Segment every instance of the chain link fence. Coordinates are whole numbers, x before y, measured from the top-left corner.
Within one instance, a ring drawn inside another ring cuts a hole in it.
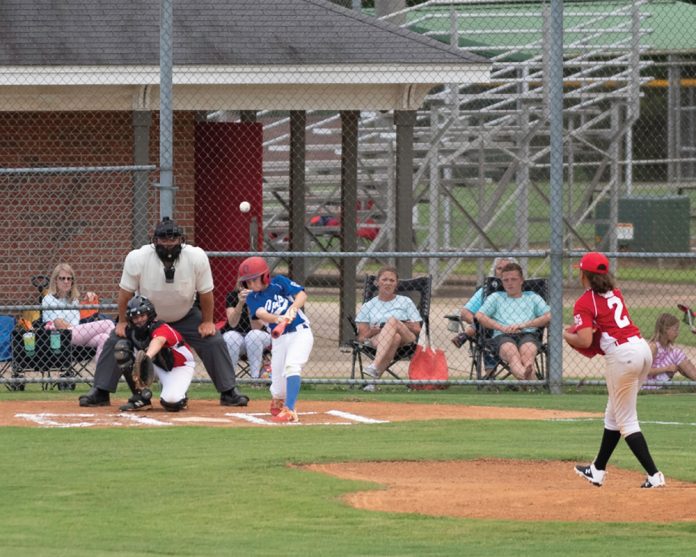
[[[485,384],[468,342],[458,348],[453,341],[462,330],[454,318],[487,277],[495,257],[516,257],[527,276],[548,279],[551,316],[547,370],[539,382],[569,385],[602,382],[602,359],[586,359],[563,345],[559,331],[572,320],[572,304],[582,290],[572,265],[586,250],[607,252],[633,317],[647,339],[653,335],[658,317],[666,312],[681,321],[696,295],[692,274],[696,147],[694,3],[667,0],[535,1],[330,2],[321,0],[123,2],[104,11],[95,4],[56,6],[8,0],[0,27],[6,42],[0,50],[0,202],[3,208],[0,312],[9,318],[2,322],[1,380],[8,386],[34,381],[64,387],[91,380],[94,356],[63,332],[61,349],[54,349],[40,311],[46,283],[60,262],[71,265],[79,292],[95,292],[100,301],[81,300],[87,307],[113,319],[122,263],[129,250],[149,242],[157,219],[171,214],[184,229],[187,241],[208,251],[215,280],[215,320],[224,320],[227,296],[236,286],[237,266],[248,255],[264,255],[274,273],[286,274],[307,287],[307,311],[316,338],[305,381],[360,385],[352,376],[350,319],[361,306],[364,278],[384,265],[395,265],[402,277],[431,275],[430,342],[445,353],[452,383]],[[675,342],[696,362],[696,336],[683,324]],[[562,101],[562,143],[553,145],[554,98]],[[563,32],[562,71],[554,74],[555,33]],[[696,375],[687,371],[658,386],[693,385]],[[36,347],[27,352],[22,335],[34,323]],[[395,365],[403,380],[385,379],[383,383],[407,383],[408,360]],[[552,183],[554,157],[562,162],[562,184]]]

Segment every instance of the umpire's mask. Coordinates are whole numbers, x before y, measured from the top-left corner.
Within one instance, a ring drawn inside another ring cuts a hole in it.
[[[171,265],[178,257],[182,249],[182,244],[185,240],[182,230],[177,224],[168,217],[164,217],[162,221],[156,227],[152,240],[158,257],[162,260],[165,265],[171,267]],[[167,275],[167,282],[173,282],[173,269],[169,269],[171,277]],[[171,240],[177,239],[176,243],[167,242],[166,246],[159,241],[161,240]]]

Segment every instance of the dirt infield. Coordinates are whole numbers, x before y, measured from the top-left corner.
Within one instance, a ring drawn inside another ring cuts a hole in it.
[[[345,497],[347,503],[358,508],[376,511],[419,513],[424,515],[535,521],[654,522],[694,521],[693,510],[696,506],[696,485],[669,480],[667,489],[642,490],[638,487],[644,477],[641,473],[609,468],[607,483],[599,490],[576,476],[572,470],[573,463],[556,461],[540,462],[483,459],[472,461],[429,462],[355,462],[307,465],[303,468],[348,479],[373,481],[384,485],[386,489],[353,493]],[[457,420],[540,420],[601,418],[601,414],[524,408],[347,401],[303,401],[299,408],[301,424],[273,424],[268,413],[268,401],[254,401],[246,408],[221,407],[217,401],[192,400],[187,411],[173,414],[159,408],[133,413],[120,413],[117,408],[126,400],[113,399],[111,407],[81,408],[73,401],[7,401],[0,403],[0,426],[56,428],[148,428],[169,426],[236,427],[299,427],[316,425],[357,426],[394,422],[446,419]]]
[[[425,515],[524,521],[639,522],[671,523],[676,522],[694,522],[693,510],[696,506],[696,485],[668,479],[668,487],[659,489],[640,489],[644,474],[609,467],[605,484],[600,489],[576,476],[572,469],[574,463],[554,461],[535,462],[494,459],[471,461],[429,462],[385,462],[319,464],[306,466],[307,469],[347,479],[372,481],[384,485],[386,489],[353,493],[344,498],[353,507],[375,511],[417,513]]]
[[[217,401],[203,400],[194,400],[189,403],[189,410],[179,413],[167,413],[155,402],[152,409],[130,413],[119,412],[118,408],[125,400],[113,399],[110,407],[82,408],[74,401],[6,401],[0,404],[0,426],[53,427],[153,427],[190,425],[222,427],[274,426],[279,427],[313,425],[354,425],[423,420],[448,419],[483,419],[538,420],[600,417],[595,413],[499,407],[345,401],[326,402],[314,401],[303,401],[298,407],[301,424],[275,424],[270,420],[269,401],[252,401],[247,408],[221,407]]]

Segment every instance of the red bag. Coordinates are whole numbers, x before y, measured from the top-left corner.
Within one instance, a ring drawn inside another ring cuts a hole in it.
[[[408,373],[409,379],[416,380],[448,380],[448,366],[444,351],[440,349],[434,349],[429,346],[418,345],[414,354],[410,361]],[[410,384],[409,388],[417,390],[443,390],[448,388],[448,385],[434,385]]]

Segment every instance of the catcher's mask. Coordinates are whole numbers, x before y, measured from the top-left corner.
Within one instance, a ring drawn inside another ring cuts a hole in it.
[[[177,259],[182,249],[182,244],[185,240],[182,229],[172,220],[168,217],[163,217],[162,221],[158,223],[155,229],[152,240],[158,257],[166,264],[171,264]],[[159,242],[160,239],[170,240],[171,239],[180,239],[175,245],[164,245]],[[170,274],[165,271],[167,282],[173,282],[174,274],[173,268],[169,267]]]
[[[137,295],[130,299],[127,305],[126,315],[129,326],[134,330],[136,337],[140,339],[148,337],[152,326],[157,317],[155,307],[149,299],[141,295]],[[140,315],[147,315],[147,319],[144,324],[136,325],[133,318]]]
[[[267,286],[270,281],[270,273],[269,268],[265,260],[262,257],[254,256],[246,259],[240,264],[238,274],[238,282],[245,288],[247,288],[247,281],[260,277],[262,278],[262,285]]]

